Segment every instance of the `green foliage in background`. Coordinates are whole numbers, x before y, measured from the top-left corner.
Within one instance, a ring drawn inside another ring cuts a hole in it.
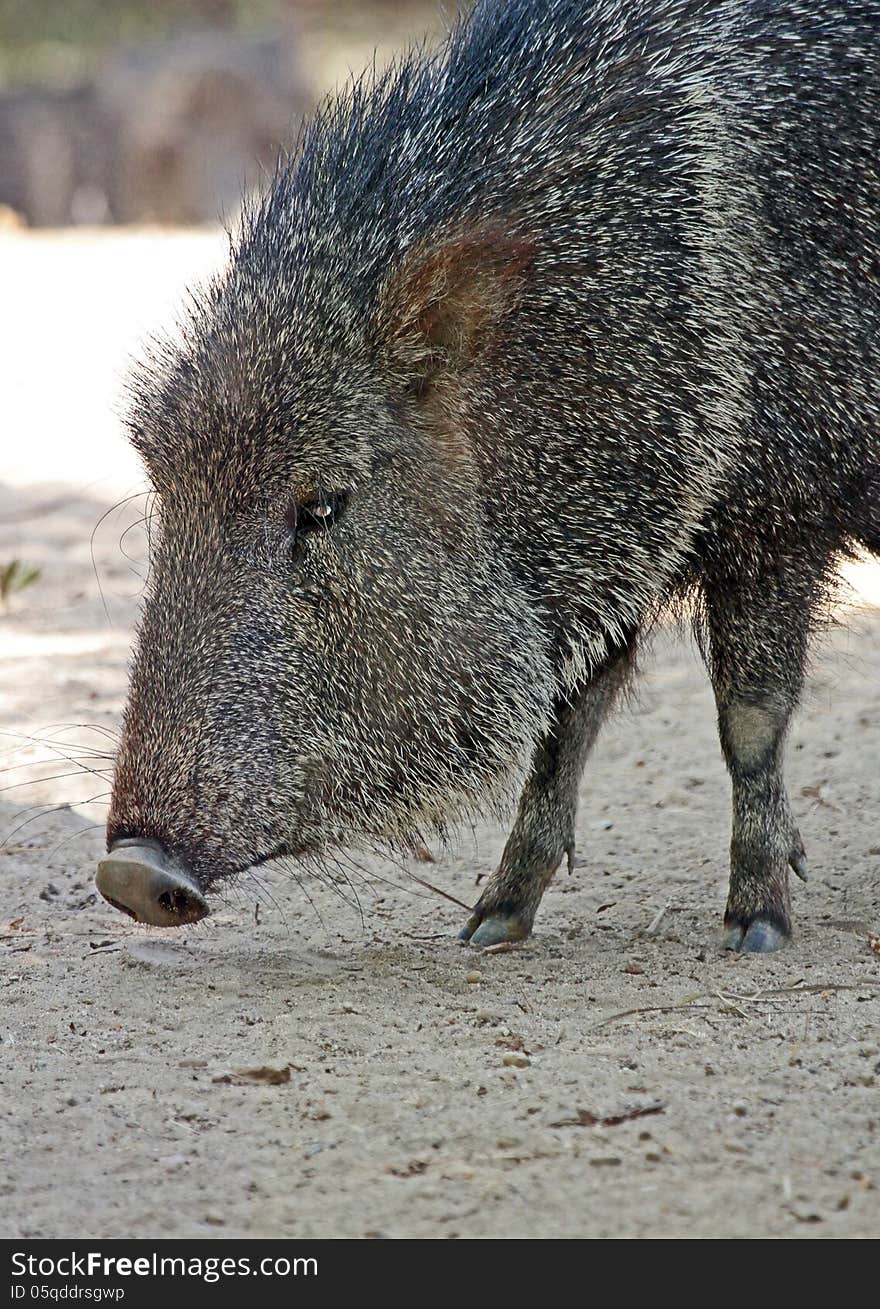
[[[41,574],[40,569],[35,567],[24,564],[17,558],[5,564],[0,564],[0,607],[5,607],[14,592],[20,591],[37,581]]]
[[[187,28],[210,26],[249,31],[274,26],[293,0],[0,0],[0,87],[33,83],[69,83],[88,75],[102,54],[120,44],[138,44],[164,38]]]

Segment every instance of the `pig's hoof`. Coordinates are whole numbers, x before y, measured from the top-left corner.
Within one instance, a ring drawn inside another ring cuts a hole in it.
[[[775,923],[766,918],[756,917],[747,923],[733,922],[726,924],[723,940],[723,948],[741,953],[765,953],[777,950],[787,944],[790,934]]]
[[[458,939],[483,948],[500,944],[522,941],[529,936],[531,928],[518,914],[512,913],[507,914],[499,913],[484,915],[476,911],[459,934]]]

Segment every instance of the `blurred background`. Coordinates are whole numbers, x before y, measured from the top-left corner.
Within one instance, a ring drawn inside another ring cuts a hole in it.
[[[141,476],[119,422],[123,378],[143,338],[168,326],[186,290],[222,263],[227,250],[223,224],[234,226],[243,191],[259,187],[317,99],[376,59],[381,64],[406,42],[439,35],[445,22],[440,4],[422,0],[0,0],[0,274],[5,312],[0,317],[0,488],[62,482],[112,497],[132,492]]]
[[[272,168],[280,143],[288,140],[297,121],[331,85],[368,63],[375,48],[381,61],[412,34],[438,30],[441,24],[439,6],[418,0],[85,0],[0,0],[0,200],[8,220],[34,227],[149,222],[187,224],[213,223],[235,211],[243,186],[257,182],[262,168]]]

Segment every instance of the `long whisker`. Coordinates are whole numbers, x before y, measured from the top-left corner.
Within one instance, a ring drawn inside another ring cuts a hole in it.
[[[52,749],[66,742],[59,742],[59,736],[38,736],[9,729],[0,729],[0,735],[21,741],[31,745],[42,745]],[[118,738],[111,734],[110,729],[98,724],[61,724],[54,727],[60,730],[91,730],[101,732],[108,736],[113,746],[118,746]],[[25,748],[22,744],[5,749],[2,754],[10,754]],[[85,743],[70,743],[71,749],[76,744],[80,744],[86,749]],[[47,727],[45,731],[56,730]],[[114,757],[108,754],[108,758]]]
[[[70,809],[67,803],[45,806],[29,806],[17,813],[27,812],[31,808],[39,810],[29,818],[19,824],[8,833],[1,844],[5,848],[14,836],[34,821],[49,814]]]
[[[0,769],[0,774],[32,768],[58,766],[58,757],[39,760],[26,760],[18,763],[6,765]],[[70,762],[79,764],[82,759],[109,759],[109,756],[86,753],[88,754],[67,756]],[[109,767],[104,769],[98,768],[98,772],[112,771]],[[34,778],[35,782],[48,779]]]
[[[46,856],[47,860],[53,858],[62,847],[80,838],[88,833],[98,830],[104,831],[104,824],[97,824],[88,824],[75,833],[67,835],[52,848]]]
[[[356,909],[360,917],[362,930],[365,928],[365,916],[363,907],[355,887],[345,870],[343,863],[334,853],[329,859],[337,869],[350,889],[354,899],[353,903],[333,879],[321,879],[350,907]]]
[[[30,778],[0,788],[0,794],[23,787],[37,785],[41,783],[46,783],[58,780],[64,780],[85,775],[93,775],[101,778],[101,773],[93,769],[84,767],[61,773],[55,774],[48,777]],[[107,779],[102,777],[102,781]]]
[[[1,843],[0,847],[6,847],[13,837],[20,831],[38,819],[48,817],[52,812],[71,811],[71,806],[66,803],[47,806],[28,806],[18,812],[19,814],[32,809],[41,810],[22,822],[9,832]],[[83,807],[89,804],[98,803],[110,803],[105,797],[110,797],[110,792],[106,791],[77,803],[77,807]]]
[[[415,880],[431,891],[437,890],[415,876],[412,871],[400,858],[392,848],[376,844],[371,845],[370,853],[376,858],[390,863],[400,871],[406,879]],[[399,883],[371,869],[368,873],[361,868],[361,872],[372,880],[381,882],[393,888],[421,898],[428,898],[413,890],[411,886],[403,886]],[[346,855],[351,859],[351,854],[347,850]],[[349,837],[355,834],[349,832]]]
[[[103,608],[109,625],[114,625],[107,605],[103,587],[100,578],[95,557],[94,546],[96,533],[107,518],[116,510],[120,509],[126,504],[142,496],[149,495],[149,490],[135,493],[120,500],[104,512],[95,524],[91,532],[89,544],[92,567],[95,575]]]
[[[220,897],[223,903],[226,908],[232,908],[232,898],[235,897],[236,903],[235,908],[244,907],[244,900],[241,888],[236,879],[223,882],[216,892]]]
[[[297,871],[295,861],[291,860],[287,857],[282,857],[279,861],[293,877],[300,889],[306,897],[320,924],[323,931],[327,931],[326,925],[322,916],[313,898],[309,893]]]
[[[90,730],[100,732],[110,737],[114,742],[118,742],[119,738],[119,730],[109,724],[91,723],[59,723],[50,725],[43,730],[72,730],[77,729]]]
[[[124,547],[125,539],[131,531],[142,526],[146,528],[147,522],[146,514],[127,526],[119,538],[118,547],[122,555],[132,567],[132,571],[143,580],[143,576],[135,566],[143,562],[128,554]]]
[[[254,884],[255,892],[264,903],[269,904],[276,910],[285,926],[288,924],[282,907],[271,891],[264,879],[257,875],[253,869],[247,871],[249,879]]]
[[[49,744],[49,748],[51,749],[63,759],[70,763],[76,763],[82,771],[92,773],[96,776],[104,780],[102,775],[106,770],[96,770],[82,763],[64,750],[53,744]],[[31,766],[35,765],[21,764],[20,767]],[[99,757],[105,757],[109,760],[111,756],[96,756]]]
[[[334,880],[322,876],[322,867],[332,866],[341,874],[355,899],[363,928],[366,916],[358,891],[345,869],[359,878],[375,897],[377,893],[373,884],[377,882],[424,899],[439,897],[446,900],[469,913],[472,907],[413,872],[399,857],[393,849],[375,844],[370,852],[375,856],[391,862],[401,871],[405,878],[423,888],[422,892],[415,891],[411,885],[403,885],[371,869],[367,870],[356,860],[350,850],[340,847],[330,850],[325,849],[301,862],[325,885],[336,892],[349,907],[355,907]],[[289,857],[282,862],[291,871]],[[301,881],[297,876],[298,885],[305,891]],[[315,903],[308,897],[313,908]],[[421,841],[422,834],[416,834]]]
[[[403,875],[407,881],[417,883],[428,895],[419,898],[441,897],[470,913],[472,906],[466,904],[455,896],[421,877],[402,861],[393,846],[381,844],[375,841],[370,843],[370,850],[374,857],[392,863]],[[411,895],[421,895],[410,885],[402,885],[372,869],[367,874],[358,866],[362,875],[372,880],[379,881]],[[357,843],[363,842],[363,834],[353,829],[337,828],[337,835]],[[474,819],[470,818],[467,822],[475,842],[476,838]],[[446,846],[450,843],[449,833],[438,833]],[[425,843],[424,836],[420,831],[413,834],[419,842]],[[346,850],[344,856],[349,863],[353,863],[351,854]],[[323,859],[328,858],[329,852],[323,850],[319,857]],[[341,852],[337,850],[333,853],[338,860]],[[456,832],[456,839],[460,841],[460,832]]]

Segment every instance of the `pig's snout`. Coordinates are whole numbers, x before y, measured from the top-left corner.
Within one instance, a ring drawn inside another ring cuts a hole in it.
[[[97,865],[96,887],[107,901],[139,922],[160,927],[176,927],[195,922],[210,914],[209,905],[190,874],[156,841],[146,838],[120,839]]]

